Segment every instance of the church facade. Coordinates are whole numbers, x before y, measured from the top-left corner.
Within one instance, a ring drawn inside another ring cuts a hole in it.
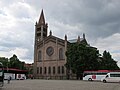
[[[66,79],[66,74],[67,76],[65,64],[66,64],[66,59],[67,59],[65,55],[65,53],[67,50],[68,43],[72,43],[81,41],[85,39],[85,35],[83,35],[83,38],[80,38],[78,35],[78,39],[73,40],[69,40],[68,42],[67,37],[65,34],[64,39],[59,38],[53,35],[51,31],[50,31],[48,36],[48,25],[45,21],[43,10],[42,9],[40,17],[38,22],[36,22],[35,29],[35,36],[34,53],[34,70],[33,74],[35,78],[46,79],[50,78],[51,79]]]

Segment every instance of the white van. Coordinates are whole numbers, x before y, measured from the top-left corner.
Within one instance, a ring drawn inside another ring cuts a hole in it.
[[[111,72],[109,73],[103,78],[100,80],[103,81],[104,83],[109,82],[120,82],[120,72]]]

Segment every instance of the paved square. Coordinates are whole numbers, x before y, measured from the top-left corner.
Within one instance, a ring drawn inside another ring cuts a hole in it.
[[[11,84],[7,84],[7,81],[5,81],[4,85],[1,89],[0,87],[0,90],[120,90],[120,83],[110,83],[94,82],[83,81],[77,80],[42,80],[38,79],[40,80],[13,80],[9,83]]]

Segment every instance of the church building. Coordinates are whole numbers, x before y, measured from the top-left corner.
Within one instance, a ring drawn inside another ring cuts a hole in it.
[[[46,79],[50,78],[51,79],[66,79],[66,66],[65,68],[66,60],[67,59],[65,53],[67,51],[67,47],[68,43],[71,43],[80,42],[84,40],[86,41],[85,38],[85,34],[83,34],[83,38],[80,38],[78,35],[78,39],[71,40],[67,40],[67,35],[64,36],[64,39],[62,39],[53,35],[51,31],[50,31],[48,36],[48,25],[45,20],[43,11],[42,9],[40,17],[38,22],[36,22],[35,29],[35,36],[34,53],[34,73],[33,71],[34,78]]]

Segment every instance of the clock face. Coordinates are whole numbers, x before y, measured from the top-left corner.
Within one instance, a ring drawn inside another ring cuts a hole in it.
[[[54,52],[53,46],[52,48],[51,46],[47,48],[46,51],[47,55],[51,56]]]

